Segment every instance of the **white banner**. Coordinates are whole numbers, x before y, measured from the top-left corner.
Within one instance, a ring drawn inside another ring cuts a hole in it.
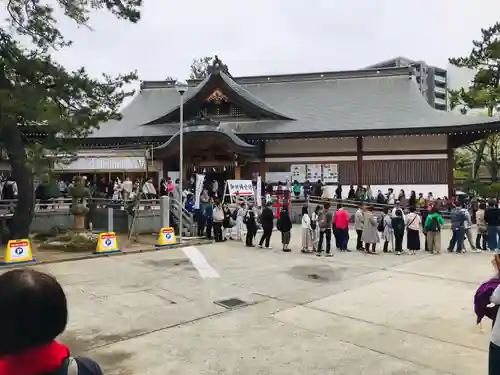
[[[323,167],[323,183],[327,184],[330,183],[338,183],[338,164],[324,164]]]
[[[205,175],[203,174],[196,174],[195,189],[195,196],[194,209],[199,209],[200,207],[200,197],[203,190],[203,185],[205,177]]]
[[[262,182],[260,174],[257,178],[256,187],[256,199],[257,207],[261,207],[262,199]]]
[[[307,166],[307,179],[311,182],[317,182],[318,180],[322,180],[322,165],[320,164],[310,164],[308,165]]]
[[[253,185],[251,180],[227,180],[228,192],[230,196],[235,196],[238,192],[239,196],[245,197],[252,196],[256,193],[254,193]]]
[[[290,169],[291,173],[291,179],[292,183],[296,180],[300,183],[304,183],[307,178],[307,174],[306,165],[291,165]]]

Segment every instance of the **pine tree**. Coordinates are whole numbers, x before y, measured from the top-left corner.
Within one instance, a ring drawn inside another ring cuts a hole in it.
[[[112,77],[105,75],[100,79],[91,78],[83,68],[76,71],[69,71],[52,59],[51,54],[54,50],[71,47],[71,41],[64,37],[58,27],[55,13],[60,11],[79,25],[87,25],[91,10],[106,9],[119,18],[135,23],[139,21],[142,0],[45,0],[10,0],[3,3],[8,19],[8,24],[0,29],[0,142],[6,153],[11,167],[12,176],[18,185],[18,200],[11,224],[10,238],[24,238],[28,236],[34,208],[33,193],[33,170],[29,158],[35,162],[49,154],[54,155],[70,151],[78,144],[76,140],[84,138],[103,121],[120,118],[118,111],[123,100],[133,94],[123,90],[123,85],[138,77],[133,73]],[[20,37],[31,41],[28,48],[19,43]]]
[[[482,39],[473,41],[473,48],[468,56],[448,59],[450,63],[458,67],[464,67],[475,71],[474,77],[469,87],[456,90],[450,90],[449,95],[451,108],[459,107],[462,114],[466,114],[471,109],[482,108],[486,109],[488,116],[492,117],[499,111],[500,103],[500,22],[486,29],[481,29]],[[500,138],[496,134],[485,138],[469,146],[474,155],[473,170],[475,175],[471,176],[474,181],[480,166],[484,163],[494,181],[498,179],[498,161],[497,156],[500,149]]]

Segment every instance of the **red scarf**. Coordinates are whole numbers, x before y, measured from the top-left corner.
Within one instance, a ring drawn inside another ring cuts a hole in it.
[[[37,375],[53,371],[57,369],[61,366],[63,360],[69,356],[69,351],[67,347],[53,340],[51,343],[40,347],[29,349],[21,353],[3,356],[0,356],[0,375]]]

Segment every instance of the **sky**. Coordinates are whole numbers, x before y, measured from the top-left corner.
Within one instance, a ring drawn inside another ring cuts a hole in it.
[[[71,70],[84,65],[91,74],[97,76],[102,72],[116,74],[137,70],[141,80],[161,80],[168,76],[180,79],[188,78],[190,64],[193,58],[216,54],[228,67],[233,76],[357,69],[393,57],[402,56],[446,68],[448,58],[467,54],[472,46],[471,41],[480,36],[480,29],[493,24],[500,19],[496,12],[498,0],[416,0],[260,0],[246,1],[224,0],[144,0],[141,20],[137,25],[116,18],[104,11],[93,13],[89,23],[92,29],[76,26],[68,19],[60,18],[60,29],[75,43],[72,47],[56,53],[56,59]]]

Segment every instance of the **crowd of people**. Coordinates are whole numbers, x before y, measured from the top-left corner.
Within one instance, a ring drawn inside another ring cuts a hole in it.
[[[332,242],[338,251],[347,252],[354,250],[363,251],[369,254],[376,254],[378,250],[387,253],[394,252],[397,256],[407,252],[413,256],[421,249],[433,254],[439,254],[443,251],[441,233],[445,223],[444,214],[436,202],[428,202],[425,207],[410,206],[404,209],[397,200],[394,206],[386,205],[379,214],[369,202],[360,202],[353,218],[341,204],[320,203],[311,210],[309,205],[303,205],[300,215],[301,237],[301,252],[332,256]],[[254,246],[254,240],[260,227],[263,233],[257,246],[268,248],[274,227],[281,233],[283,250],[290,251],[290,245],[292,222],[288,205],[282,205],[279,217],[275,219],[271,202],[265,203],[262,209],[249,202],[241,202],[233,209],[221,200],[211,198],[204,189],[200,203],[200,209],[196,211],[196,220],[198,227],[198,235],[217,241],[236,240],[245,241],[247,246]],[[451,237],[446,248],[448,252],[463,253],[467,251],[478,252],[487,250],[496,251],[500,250],[500,211],[497,200],[492,199],[487,202],[481,201],[476,208],[468,206],[464,203],[453,205],[447,217],[451,231]],[[356,245],[349,249],[350,229],[356,232]]]

